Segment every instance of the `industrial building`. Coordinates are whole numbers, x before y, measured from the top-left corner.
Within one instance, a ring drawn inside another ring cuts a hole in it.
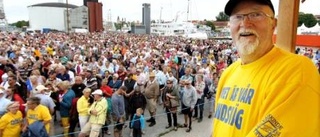
[[[89,19],[89,32],[94,32],[101,31],[105,30],[103,28],[103,22],[102,7],[102,3],[96,2],[87,2],[88,11]]]
[[[56,2],[51,2],[53,3],[42,3],[29,6],[28,5],[29,19],[29,24],[30,29],[34,30],[53,29],[61,31],[66,31],[67,29],[65,13],[66,12],[66,8],[73,9],[77,8],[79,7],[75,5]]]
[[[84,0],[84,6],[77,6],[72,4],[68,4],[59,2],[43,3],[36,4],[28,6],[29,18],[29,28],[32,30],[55,30],[69,32],[73,32],[77,29],[85,29],[91,32],[97,31],[101,31],[103,30],[102,7],[102,3],[97,2],[97,0]]]
[[[150,34],[151,30],[151,13],[150,4],[148,3],[143,3],[142,14],[142,23],[145,27],[146,31],[146,34]]]

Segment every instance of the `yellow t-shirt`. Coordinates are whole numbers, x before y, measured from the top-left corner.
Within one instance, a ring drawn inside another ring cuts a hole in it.
[[[88,110],[90,106],[89,106],[90,104],[88,100],[89,100],[89,98],[87,99],[83,96],[81,96],[77,102],[77,110],[79,114],[79,116],[89,116],[88,111]]]
[[[52,118],[48,108],[47,107],[40,104],[33,110],[29,109],[27,111],[27,115],[26,117],[29,124],[29,125],[36,121],[50,121]],[[49,133],[50,125],[50,123],[47,123],[45,126],[45,127],[47,131],[47,133]]]
[[[290,53],[275,46],[271,51],[261,58],[254,62],[242,66],[240,61],[237,61],[224,71],[219,83],[216,96],[215,115],[213,129],[213,137],[263,137],[267,136],[280,137],[320,137],[320,77],[313,63],[308,58]]]
[[[132,77],[133,80],[137,81],[138,77],[135,73]]]
[[[22,122],[23,118],[22,117],[22,113],[19,111],[15,114],[9,112],[7,113],[2,117],[1,116],[0,123],[0,130],[3,130],[3,132],[2,136],[5,137],[19,137],[20,135]]]
[[[40,50],[34,50],[34,53],[35,57],[40,57],[41,55],[41,54]]]
[[[52,50],[54,49],[48,46],[46,49],[46,51],[47,51],[49,55],[53,55],[54,50]]]

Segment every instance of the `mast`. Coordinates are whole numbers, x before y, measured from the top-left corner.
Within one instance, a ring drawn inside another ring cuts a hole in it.
[[[187,23],[189,19],[189,13],[190,7],[189,9],[190,0],[188,0],[187,15]]]

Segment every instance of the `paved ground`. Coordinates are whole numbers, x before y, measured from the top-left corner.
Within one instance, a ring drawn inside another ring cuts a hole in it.
[[[165,129],[168,123],[164,109],[161,108],[163,107],[158,106],[157,113],[156,121],[156,125],[152,127],[148,127],[149,122],[148,124],[147,122],[146,125],[145,134],[142,136],[149,137],[208,137],[211,135],[212,127],[212,119],[214,118],[209,119],[208,116],[208,112],[209,112],[207,103],[206,105],[205,103],[204,110],[204,117],[202,122],[198,123],[197,119],[193,119],[192,128],[191,132],[187,133],[185,130],[187,129],[185,128],[178,128],[178,132],[171,129]],[[62,132],[62,128],[56,122],[54,127],[55,133],[56,134],[50,134],[54,137],[60,137],[63,136],[58,134]],[[130,137],[130,129],[128,128],[124,128],[123,133],[123,137]],[[178,124],[183,124],[184,122],[184,117],[182,114],[178,115]],[[146,119],[150,118],[149,117],[149,115],[148,111],[145,115]],[[113,137],[113,135],[106,135],[105,133],[104,137]],[[109,128],[111,132],[114,130],[110,128]],[[76,129],[77,133],[79,129]]]

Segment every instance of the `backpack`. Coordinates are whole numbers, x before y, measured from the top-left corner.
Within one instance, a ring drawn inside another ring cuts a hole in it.
[[[72,100],[71,107],[69,112],[70,116],[70,119],[78,119],[78,116],[79,114],[77,110],[77,102],[79,98],[73,98]]]
[[[49,136],[42,121],[37,121],[31,124],[27,127],[27,131],[23,132],[21,135],[21,137],[49,137]]]

